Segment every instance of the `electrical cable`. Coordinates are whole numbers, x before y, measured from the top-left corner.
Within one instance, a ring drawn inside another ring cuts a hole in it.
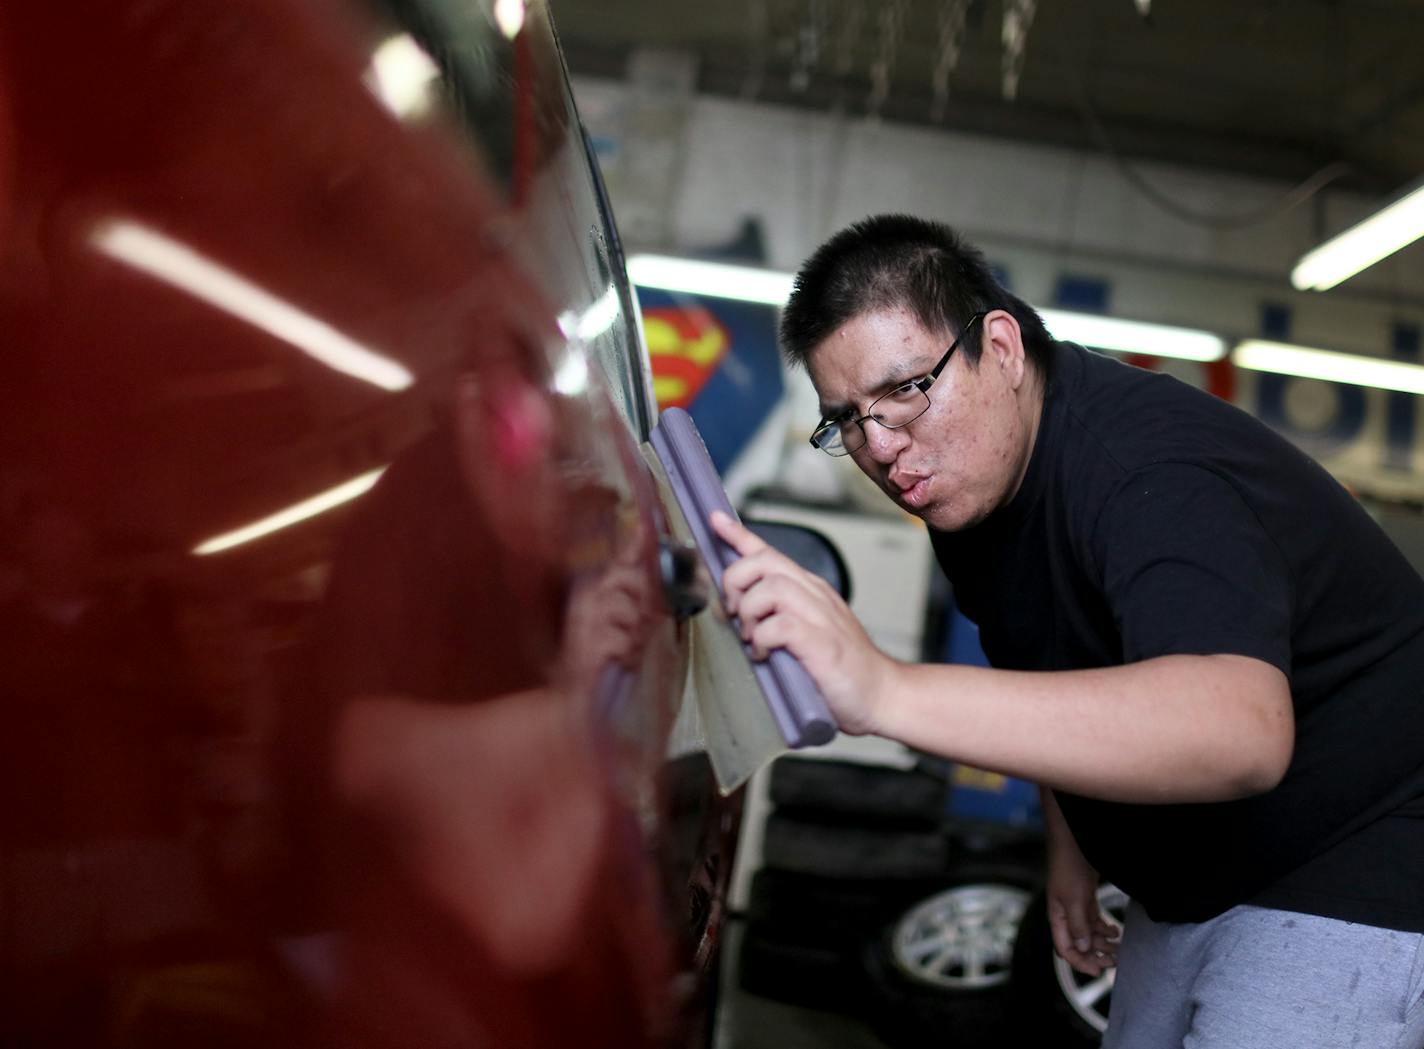
[[[1279,201],[1268,206],[1232,215],[1211,214],[1186,207],[1151,184],[1142,173],[1121,155],[1109,136],[1080,79],[1074,76],[1075,98],[1096,142],[1112,161],[1124,178],[1148,201],[1174,217],[1192,224],[1214,229],[1239,229],[1261,224],[1280,217],[1308,201],[1329,184],[1356,171],[1351,164],[1341,161],[1332,162],[1319,169],[1283,195]]]

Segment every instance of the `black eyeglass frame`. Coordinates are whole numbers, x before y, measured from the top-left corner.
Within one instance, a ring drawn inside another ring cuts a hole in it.
[[[838,457],[851,454],[863,447],[867,440],[864,429],[864,421],[871,420],[887,429],[898,429],[907,426],[922,416],[931,406],[928,396],[928,389],[932,386],[975,323],[983,318],[989,311],[982,311],[973,314],[935,366],[923,376],[898,386],[872,401],[866,414],[840,423],[823,417],[808,440],[811,445],[826,454]],[[911,386],[917,388],[925,397],[925,407],[913,417],[897,424],[889,425],[874,419],[875,405]],[[843,427],[848,422],[852,422],[861,430],[863,442],[850,449],[842,443],[843,452],[839,454],[827,448],[816,439],[818,435],[834,426]]]

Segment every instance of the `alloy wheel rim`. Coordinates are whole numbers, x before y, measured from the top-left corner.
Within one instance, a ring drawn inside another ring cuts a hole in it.
[[[891,959],[901,972],[917,982],[948,990],[979,990],[999,986],[1009,979],[1015,937],[1031,894],[1015,886],[999,884],[976,884],[954,887],[929,897],[904,914],[897,922],[891,938]]]

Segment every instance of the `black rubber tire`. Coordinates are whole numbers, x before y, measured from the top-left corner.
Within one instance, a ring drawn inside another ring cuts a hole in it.
[[[945,778],[919,769],[903,769],[839,760],[783,757],[772,766],[769,783],[770,799],[779,811],[803,818],[857,824],[884,829],[934,829],[943,822],[948,788]]]
[[[1055,967],[1055,955],[1048,923],[1046,896],[1040,891],[1035,896],[1025,914],[1015,946],[1013,966],[1013,993],[1015,1010],[1022,1017],[1025,1037],[1041,1044],[1070,1049],[1091,1049],[1101,1044],[1101,1032],[1080,1015],[1070,1002]],[[1105,1007],[1099,1011],[1106,1015]]]
[[[749,887],[746,918],[765,929],[775,930],[778,937],[838,948],[848,957],[858,959],[864,944],[878,937],[886,924],[911,903],[929,894],[942,883],[942,877],[925,881],[866,881],[820,877],[763,868],[754,874]]]
[[[765,820],[762,865],[771,869],[821,877],[860,880],[925,880],[944,877],[949,871],[952,852],[948,838],[938,831],[903,831],[855,827],[804,820],[776,810]]]
[[[1017,1029],[1012,1014],[1012,994],[1006,989],[996,989],[971,996],[933,997],[907,987],[886,960],[884,953],[867,948],[863,961],[866,985],[866,1022],[889,1049],[947,1049],[952,1046],[967,1049],[1000,1049],[1007,1046],[1030,1045],[1015,1037]]]
[[[1015,990],[1010,967],[1010,950],[1006,949],[999,983],[989,986],[956,989],[934,986],[905,972],[896,962],[892,940],[897,926],[918,904],[941,892],[973,886],[1002,886],[1011,888],[1025,900],[1038,888],[1038,870],[1017,864],[990,864],[963,865],[930,892],[905,903],[884,925],[879,935],[868,941],[861,955],[869,990],[867,1019],[886,1044],[897,1049],[922,1049],[927,1046],[996,1046],[1027,1044],[1016,1038],[1020,1028],[1014,1013]],[[1015,930],[1007,931],[1008,943],[1016,942]]]
[[[887,922],[911,901],[930,891],[934,883],[906,882],[868,882],[826,878],[762,869],[754,875],[750,888],[741,959],[742,987],[760,995],[844,1015],[862,1017],[869,999],[863,957],[867,945],[879,937]]]
[[[798,937],[788,937],[783,931],[760,922],[748,921],[745,925],[738,956],[739,983],[746,992],[789,1003],[832,1012],[846,1012],[847,1003],[859,1002],[864,998],[863,977],[858,958],[832,945],[808,944]]]

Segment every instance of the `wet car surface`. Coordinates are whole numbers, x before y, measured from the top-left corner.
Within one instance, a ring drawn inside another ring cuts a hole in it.
[[[0,759],[0,1043],[18,1045],[376,1045],[524,1046],[694,1044],[701,1036],[740,799],[719,797],[703,753],[668,749],[687,679],[687,625],[668,609],[660,564],[670,531],[640,450],[655,416],[615,231],[597,184],[544,4],[258,0],[239,5],[129,1],[61,7],[9,4],[0,11]]]

